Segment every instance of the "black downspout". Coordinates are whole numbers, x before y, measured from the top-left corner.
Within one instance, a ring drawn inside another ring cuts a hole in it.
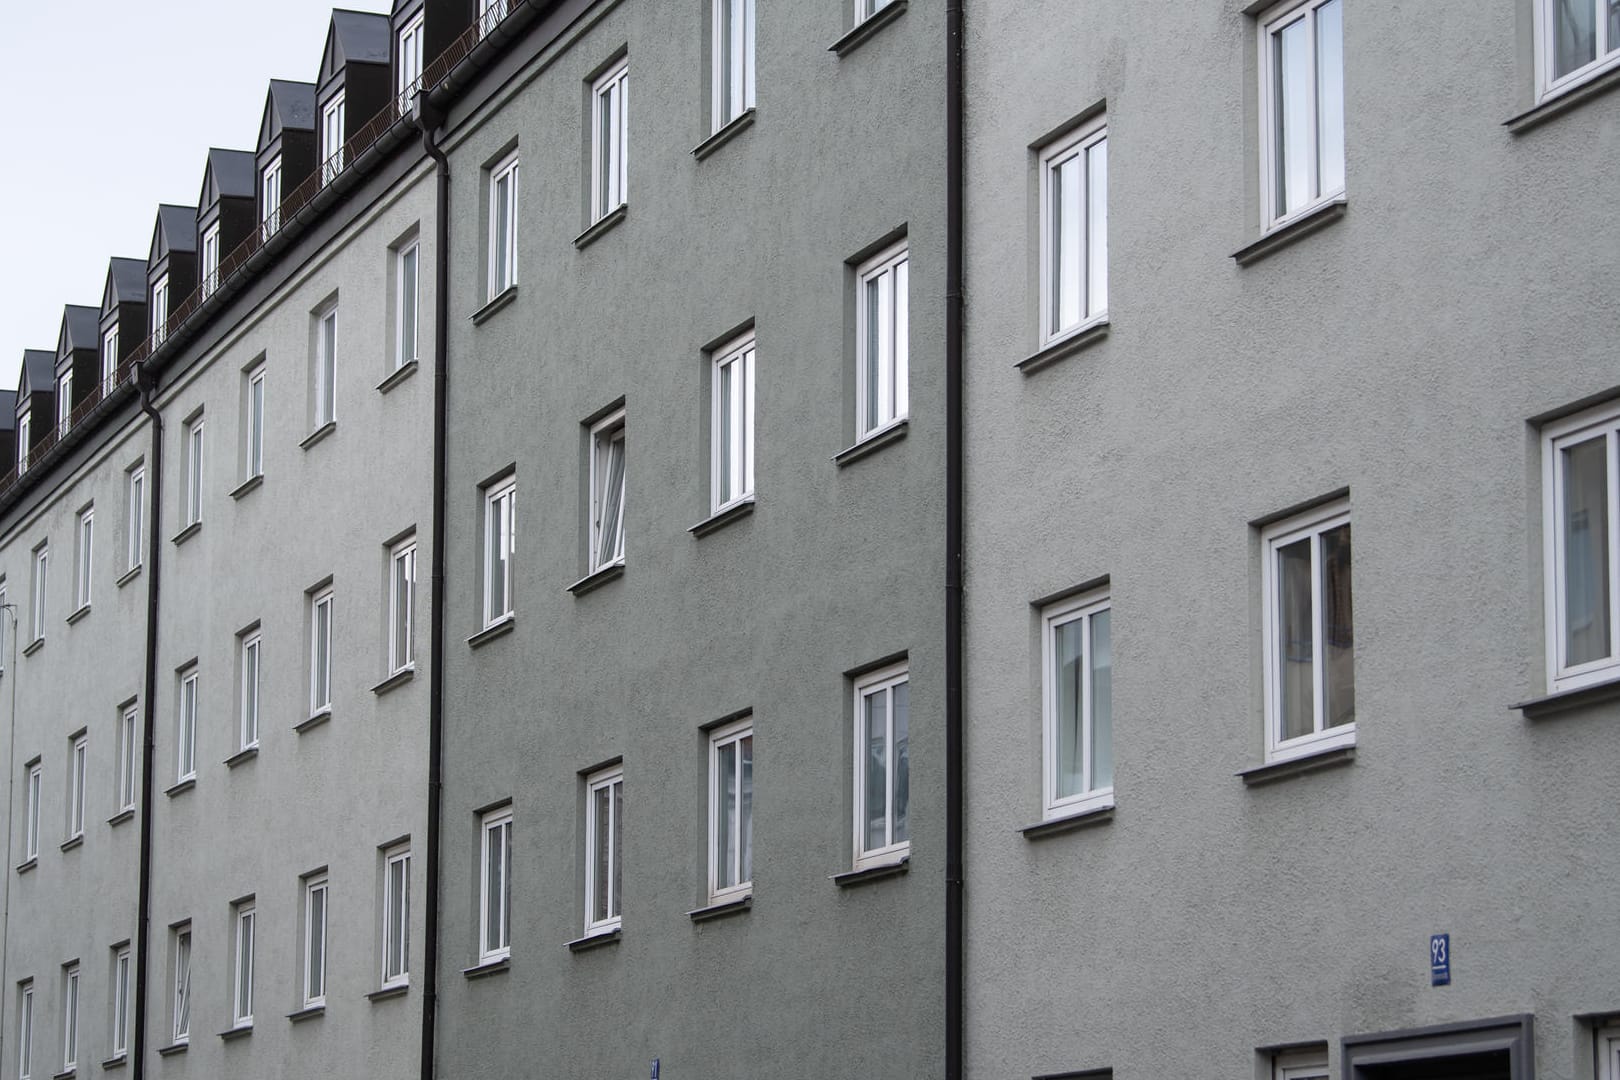
[[[963,0],[947,0],[946,107],[947,178],[946,185],[946,598],[945,688],[946,696],[946,1047],[945,1080],[961,1080],[964,1069],[964,897],[963,678],[964,406],[963,401],[964,265]]]
[[[154,747],[155,743],[154,703],[156,694],[163,474],[163,427],[161,415],[152,403],[156,377],[142,365],[138,371],[142,407],[151,427],[151,463],[147,470],[150,513],[147,558],[147,610],[145,674],[142,708],[143,719],[141,792],[139,806],[140,822],[137,935],[135,962],[134,1030],[131,1051],[133,1080],[143,1080],[147,1021],[153,834]]]
[[[425,851],[424,964],[420,1080],[433,1080],[434,1072],[439,936],[440,821],[442,796],[443,744],[445,581],[445,535],[448,323],[449,257],[449,195],[450,173],[447,157],[434,139],[433,128],[442,117],[429,115],[423,93],[416,96],[415,119],[422,132],[424,150],[436,162],[434,358],[432,451],[433,455],[432,502],[428,797]]]

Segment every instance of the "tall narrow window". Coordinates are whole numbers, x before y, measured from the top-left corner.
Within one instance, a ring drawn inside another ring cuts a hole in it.
[[[423,68],[423,53],[425,13],[419,12],[398,33],[396,107],[399,114],[403,116],[410,114],[413,99],[419,87]]]
[[[201,522],[203,476],[204,425],[202,417],[198,417],[185,427],[185,482],[183,491],[185,522],[187,527]]]
[[[20,984],[19,995],[18,1056],[18,1080],[31,1080],[32,1074],[31,1060],[34,1029],[34,990],[32,980],[25,980]]]
[[[336,365],[337,361],[336,323],[337,315],[334,307],[323,312],[318,318],[316,332],[316,353],[314,366],[315,402],[314,428],[318,429],[335,420]]]
[[[713,49],[712,59],[714,88],[712,110],[714,131],[722,128],[746,111],[755,107],[755,0],[714,0]]]
[[[45,637],[47,602],[47,588],[49,553],[47,545],[42,545],[34,551],[30,614],[31,643],[41,641]]]
[[[709,897],[711,903],[720,903],[750,895],[752,883],[753,735],[751,721],[746,720],[719,728],[711,733],[709,743]]]
[[[480,961],[489,962],[504,958],[510,954],[509,924],[511,889],[510,879],[513,815],[509,807],[485,815],[482,821],[482,848],[480,890]]]
[[[333,628],[333,592],[329,587],[311,596],[310,716],[314,717],[330,711],[332,706],[331,693],[332,640]]]
[[[92,571],[94,563],[93,555],[94,515],[93,508],[87,508],[78,516],[75,570],[75,611],[87,607],[91,604]]]
[[[596,423],[591,430],[591,517],[589,570],[593,572],[625,560],[624,518],[625,480],[625,413],[620,410]]]
[[[592,90],[592,153],[591,164],[592,186],[592,222],[598,221],[627,201],[627,159],[628,57],[595,81]]]
[[[397,258],[397,270],[396,291],[397,315],[394,365],[396,370],[418,359],[419,244],[413,242],[399,251]]]
[[[70,428],[73,403],[73,373],[70,368],[59,377],[56,387],[57,426],[59,437],[65,436]]]
[[[191,927],[187,924],[175,929],[174,933],[171,1032],[172,1041],[177,1044],[189,1042],[191,990]]]
[[[508,12],[509,0],[479,0],[478,36],[481,38],[488,35],[506,16]]]
[[[389,674],[396,674],[414,667],[414,620],[416,573],[416,543],[414,537],[394,546],[390,553],[389,594]]]
[[[251,1026],[253,1022],[253,982],[254,978],[256,913],[252,901],[244,901],[236,906],[234,917],[235,925],[232,1004],[233,1027]]]
[[[246,376],[245,391],[246,425],[246,441],[244,466],[245,480],[263,476],[265,404],[265,369],[262,364],[252,369]]]
[[[177,730],[177,782],[195,777],[195,742],[197,727],[198,689],[198,674],[194,667],[183,674],[180,681],[179,692]]]
[[[278,155],[267,164],[261,175],[261,240],[266,241],[279,229],[281,221],[282,183],[282,158]]]
[[[1620,407],[1609,405],[1551,425],[1543,430],[1543,470],[1548,690],[1556,692],[1620,678],[1620,591],[1615,585],[1620,578],[1620,515]]]
[[[1040,155],[1042,276],[1041,305],[1041,344],[1051,343],[1105,318],[1107,311],[1107,131],[1103,120],[1097,119],[1046,148]]]
[[[239,750],[246,750],[258,745],[259,737],[261,663],[261,634],[254,632],[241,640],[241,673]]]
[[[512,558],[515,552],[515,479],[509,479],[488,490],[485,496],[484,529],[484,626],[489,627],[513,614]]]
[[[1111,686],[1111,616],[1108,596],[1095,593],[1050,607],[1043,615],[1044,725],[1044,813],[1048,819],[1113,805]]]
[[[110,392],[115,383],[119,364],[119,350],[120,342],[119,327],[116,322],[103,336],[101,357],[102,389],[103,396]]]
[[[322,874],[305,881],[304,939],[304,968],[303,1001],[306,1008],[324,1005],[326,989],[327,925],[328,879]]]
[[[904,242],[862,264],[857,273],[857,437],[864,439],[907,417],[909,404],[909,317],[908,302],[909,256]]]
[[[333,180],[344,167],[345,97],[342,90],[323,107],[321,129],[321,182],[323,186]]]
[[[155,349],[162,344],[166,336],[169,313],[169,277],[165,273],[153,284],[149,319],[152,345]]]
[[[1537,28],[1542,41],[1537,65],[1542,74],[1540,96],[1549,98],[1620,64],[1620,4],[1613,0],[1537,0]]]
[[[78,963],[74,963],[64,968],[63,1015],[62,1023],[63,1039],[63,1072],[72,1071],[77,1065],[79,1007],[80,1003],[80,971]]]
[[[117,1058],[127,1054],[128,1044],[130,1001],[131,959],[129,945],[122,945],[115,950],[112,977],[113,1006],[111,1012],[112,1031],[110,1040],[113,1058]]]
[[[19,476],[28,468],[31,448],[31,411],[24,411],[17,419],[17,472]]]
[[[896,862],[909,855],[909,753],[908,749],[909,683],[907,667],[903,664],[866,675],[855,686],[855,869]]]
[[[68,823],[68,839],[81,838],[85,830],[86,785],[87,777],[87,736],[79,735],[73,739],[70,751]]]
[[[586,909],[585,934],[610,932],[621,925],[620,899],[622,876],[622,857],[623,769],[615,767],[587,777],[586,860],[585,891]]]
[[[219,285],[220,239],[220,226],[216,222],[204,232],[202,239],[202,258],[201,291],[204,298],[208,297]]]
[[[135,805],[136,754],[138,749],[137,734],[138,708],[132,703],[122,710],[119,717],[117,792],[118,805],[121,811],[133,809]]]
[[[754,495],[754,459],[755,339],[752,332],[715,352],[713,372],[711,510],[717,512]]]
[[[127,475],[127,501],[126,566],[129,571],[142,566],[144,546],[144,468],[139,466],[130,470]]]
[[[488,300],[498,296],[516,283],[516,243],[519,166],[518,155],[514,153],[490,170],[489,197]]]
[[[32,860],[38,857],[40,841],[40,807],[42,792],[42,765],[35,763],[28,766],[27,783],[25,791],[24,844],[25,860]]]
[[[384,875],[382,988],[405,985],[409,980],[410,903],[410,852],[408,847],[400,847],[385,854]]]
[[[1345,185],[1342,0],[1290,0],[1264,19],[1260,26],[1262,135],[1261,142],[1261,176],[1265,201],[1262,216],[1267,227],[1278,226],[1321,204],[1343,196]]]
[[[1267,760],[1283,760],[1355,742],[1355,707],[1353,657],[1354,636],[1351,579],[1351,529],[1348,505],[1340,502],[1268,527],[1262,532],[1267,733]]]

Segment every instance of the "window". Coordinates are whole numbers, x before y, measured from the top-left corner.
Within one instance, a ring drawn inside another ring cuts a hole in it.
[[[1267,760],[1281,760],[1354,743],[1353,617],[1351,583],[1351,531],[1348,506],[1342,501],[1262,530],[1264,600],[1266,735]]]
[[[413,537],[394,546],[390,553],[389,590],[388,606],[389,616],[389,671],[390,675],[414,668],[414,619],[416,572],[416,543]]]
[[[908,410],[908,369],[909,335],[908,296],[909,256],[903,241],[860,266],[857,273],[857,436],[862,440],[906,417]]]
[[[1327,1052],[1323,1049],[1308,1049],[1276,1053],[1273,1057],[1272,1080],[1328,1080]]]
[[[1596,1080],[1620,1080],[1620,1027],[1608,1027],[1596,1031],[1598,1071]]]
[[[1274,10],[1260,25],[1261,183],[1263,194],[1263,223],[1268,229],[1285,223],[1313,208],[1343,196],[1345,185],[1342,0],[1291,1]]]
[[[246,374],[244,387],[246,419],[245,431],[246,441],[244,457],[244,480],[263,476],[265,401],[265,367],[261,363]]]
[[[63,1072],[71,1071],[77,1064],[80,973],[79,965],[74,963],[64,967],[63,1018]]]
[[[324,873],[306,880],[304,914],[304,962],[303,1001],[306,1008],[324,1005],[326,981],[327,922],[328,880]]]
[[[486,492],[484,522],[484,626],[489,627],[513,614],[512,558],[515,552],[515,478],[500,483]]]
[[[623,769],[616,767],[587,777],[586,851],[585,897],[586,905],[585,930],[587,934],[606,932],[619,928],[621,924],[620,900],[622,876],[622,858],[621,839],[623,800]]]
[[[37,762],[28,766],[27,785],[25,791],[24,846],[25,860],[32,860],[38,857],[40,838],[40,806],[42,791],[42,766]]]
[[[855,20],[857,24],[874,15],[886,7],[893,0],[855,0]]]
[[[185,1043],[189,1041],[191,956],[192,935],[190,925],[186,924],[173,930],[174,954],[171,1036],[174,1043]]]
[[[169,275],[163,274],[153,286],[150,311],[150,330],[153,348],[160,346],[166,337],[167,323],[169,312]]]
[[[1542,98],[1554,96],[1620,64],[1620,4],[1613,0],[1536,0],[1537,28],[1542,47],[1537,58]]]
[[[116,323],[103,335],[102,352],[102,366],[103,396],[110,391],[115,381],[119,364],[119,327]]]
[[[72,740],[70,752],[68,817],[68,839],[83,837],[85,828],[86,783],[87,775],[87,736],[79,735]]]
[[[73,373],[70,368],[59,377],[56,388],[56,400],[57,422],[59,437],[67,435],[71,425],[73,385]]]
[[[1620,591],[1614,587],[1620,573],[1620,433],[1620,407],[1610,405],[1551,425],[1543,431],[1543,469],[1548,689],[1555,693],[1620,677],[1620,655],[1615,630],[1620,621]]]
[[[77,543],[75,566],[75,610],[90,606],[91,600],[94,521],[93,508],[87,508],[79,514],[76,531]]]
[[[712,128],[718,131],[746,111],[755,107],[755,0],[714,0],[713,49],[712,59],[713,75]]]
[[[397,315],[394,365],[396,370],[418,359],[419,245],[413,242],[398,252],[396,290]]]
[[[1107,129],[1100,117],[1043,150],[1040,155],[1041,287],[1041,344],[1050,343],[1107,318]]]
[[[311,604],[310,717],[331,711],[331,692],[332,641],[333,625],[333,590],[328,587],[312,595]]]
[[[258,746],[259,741],[260,691],[261,669],[261,635],[255,631],[241,640],[241,670],[239,751]]]
[[[410,900],[410,852],[407,846],[385,853],[384,879],[382,984],[384,988],[405,985],[409,980]]]
[[[909,765],[908,746],[909,678],[905,664],[877,671],[858,680],[855,687],[855,869],[895,862],[909,854],[908,806],[909,798]]]
[[[591,517],[589,570],[593,572],[624,561],[625,435],[625,415],[622,409],[595,424],[591,430]]]
[[[138,749],[137,734],[138,709],[131,703],[120,712],[117,769],[117,803],[121,811],[133,809],[135,805],[136,754]]]
[[[753,734],[750,720],[744,720],[712,731],[709,741],[709,895],[711,904],[748,896],[752,889]]]
[[[754,492],[755,339],[751,332],[716,352],[713,367],[711,509],[715,512],[751,497]]]
[[[113,1058],[126,1054],[128,1045],[130,1002],[130,980],[131,976],[130,949],[127,944],[115,948],[112,974],[113,992],[111,1045]]]
[[[409,114],[414,96],[418,89],[423,69],[424,13],[419,12],[399,31],[398,40],[396,103],[398,113],[402,116]]]
[[[34,990],[32,980],[25,980],[20,984],[19,997],[19,1018],[18,1033],[19,1053],[18,1080],[30,1080],[32,1075],[31,1063],[34,1011]]]
[[[219,281],[220,241],[220,226],[216,222],[204,232],[202,239],[202,260],[201,291],[204,298],[208,296],[218,287]]]
[[[137,466],[127,473],[127,534],[126,559],[127,569],[133,570],[141,566],[143,561],[144,537],[144,466]]]
[[[488,300],[498,296],[516,283],[516,241],[519,162],[515,153],[490,169],[489,211]]]
[[[510,877],[513,815],[510,807],[485,814],[482,820],[482,857],[480,895],[480,962],[488,962],[502,959],[510,955],[509,923],[511,890]]]
[[[34,550],[30,614],[31,643],[43,640],[46,627],[47,585],[49,554],[47,545],[42,544]]]
[[[234,916],[235,931],[232,1005],[233,1027],[251,1026],[253,1019],[253,987],[256,913],[252,900],[236,904]]]
[[[624,58],[595,81],[592,90],[592,151],[591,168],[592,184],[591,221],[598,221],[627,201],[627,126],[628,58]]]
[[[314,395],[315,411],[313,428],[318,429],[335,421],[336,358],[336,310],[335,306],[318,315],[316,331],[316,352],[314,366]]]
[[[198,691],[198,673],[193,667],[183,674],[180,681],[177,728],[177,782],[195,777],[195,742],[197,726]]]
[[[281,220],[282,184],[282,158],[278,155],[267,164],[261,175],[261,240],[266,241],[279,229]]]
[[[19,417],[17,423],[17,472],[20,476],[28,467],[31,445],[31,411],[24,411]]]
[[[344,167],[345,93],[341,91],[325,105],[322,112],[321,137],[321,182],[323,186],[331,182]]]
[[[201,522],[203,471],[204,426],[202,417],[198,417],[185,426],[185,483],[183,492],[185,521],[187,527]]]
[[[488,35],[507,15],[509,0],[479,0],[478,36],[481,38]]]

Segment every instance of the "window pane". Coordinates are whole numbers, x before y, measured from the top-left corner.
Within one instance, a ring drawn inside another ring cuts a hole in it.
[[[622,430],[605,435],[602,506],[597,566],[603,566],[617,559],[622,552],[622,517],[625,474],[625,436]]]
[[[1344,169],[1343,37],[1342,0],[1330,0],[1316,10],[1318,152],[1318,194],[1326,195],[1342,190],[1345,184]]]
[[[1082,660],[1084,620],[1078,619],[1054,627],[1054,673],[1056,681],[1056,731],[1055,796],[1061,799],[1084,791],[1082,711],[1083,675]]]
[[[402,255],[401,282],[401,325],[400,362],[404,363],[417,358],[417,302],[418,296],[417,269],[418,249],[413,246]]]
[[[611,869],[611,891],[610,916],[618,916],[622,909],[621,903],[622,867],[623,862],[622,849],[623,821],[623,784],[621,780],[612,785]]]
[[[892,764],[893,822],[891,842],[898,843],[908,839],[909,769],[908,737],[909,683],[901,683],[892,689],[893,727]]]
[[[893,317],[889,332],[892,336],[892,405],[884,420],[907,416],[909,401],[908,372],[909,354],[909,259],[898,262],[893,271]]]
[[[408,916],[408,895],[406,891],[406,875],[408,860],[396,859],[388,864],[388,923],[385,928],[387,955],[384,977],[391,980],[404,972],[405,941]]]
[[[1305,538],[1278,549],[1276,557],[1278,620],[1277,657],[1280,698],[1281,740],[1309,734],[1314,730],[1314,689],[1313,672],[1314,644],[1312,610],[1311,539]]]
[[[1554,78],[1558,78],[1590,63],[1596,58],[1596,7],[1592,0],[1554,0],[1551,6],[1553,11],[1554,59]],[[1611,22],[1617,16],[1611,11]],[[1611,35],[1611,45],[1617,39]]]
[[[1088,204],[1087,237],[1087,284],[1088,290],[1087,315],[1097,315],[1107,308],[1107,142],[1105,138],[1091,147],[1087,154],[1088,177],[1087,182]]]
[[[735,472],[737,465],[734,443],[735,437],[735,412],[736,389],[733,383],[740,364],[734,361],[720,368],[718,393],[719,411],[716,438],[719,455],[718,465],[719,503],[728,502],[736,496]]]
[[[752,736],[748,735],[737,741],[740,758],[740,770],[737,831],[739,851],[738,860],[738,883],[751,881],[752,831],[752,769],[753,763]]]
[[[1323,675],[1325,702],[1324,729],[1355,722],[1353,657],[1354,643],[1351,571],[1351,529],[1348,523],[1322,533],[1321,541],[1323,623],[1322,632],[1324,668]]]
[[[864,782],[864,848],[868,850],[884,847],[888,842],[886,814],[888,761],[887,732],[888,693],[880,691],[869,695],[864,700],[865,777]]]
[[[1081,321],[1081,252],[1083,243],[1084,223],[1081,211],[1081,156],[1073,156],[1054,169],[1052,177],[1051,210],[1053,217],[1052,236],[1054,244],[1052,275],[1052,324],[1048,329],[1055,334]]]
[[[495,253],[491,294],[497,294],[505,290],[509,285],[507,269],[510,264],[511,221],[511,174],[506,174],[495,182]]]
[[[882,304],[881,299],[883,276],[876,276],[866,282],[865,295],[866,346],[864,379],[865,383],[865,430],[872,430],[880,425],[880,374],[882,366],[881,345],[883,334],[881,315]]]
[[[716,748],[716,779],[718,787],[718,804],[716,808],[716,835],[715,839],[716,865],[715,884],[718,889],[737,885],[736,867],[738,795],[737,742],[730,742]]]
[[[253,917],[251,913],[241,916],[239,925],[238,958],[237,1016],[243,1018],[251,1015],[252,1007],[251,997],[252,987],[253,943]]]
[[[325,899],[326,894],[324,889],[311,890],[309,910],[308,996],[312,998],[323,996],[324,992]]]
[[[486,909],[485,913],[486,931],[485,949],[492,952],[502,945],[501,925],[502,919],[501,899],[504,895],[505,883],[503,827],[497,826],[486,831]]]
[[[1306,21],[1301,18],[1273,34],[1276,125],[1275,139],[1276,177],[1275,215],[1281,216],[1307,204],[1312,197],[1309,180],[1310,166],[1310,116],[1307,112],[1311,77],[1311,60],[1308,50]]]
[[[609,893],[608,883],[611,871],[610,803],[612,791],[610,785],[597,788],[593,794],[594,834],[593,869],[594,893],[592,900],[592,921],[604,921],[610,916]]]
[[[1570,667],[1610,656],[1611,652],[1609,617],[1610,605],[1608,510],[1608,439],[1602,437],[1585,441],[1562,452],[1564,511],[1562,524],[1564,547],[1564,664]]]

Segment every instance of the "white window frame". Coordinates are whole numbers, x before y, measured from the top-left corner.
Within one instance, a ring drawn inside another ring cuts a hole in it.
[[[92,597],[93,567],[94,511],[92,506],[79,513],[76,529],[77,546],[75,572],[75,612],[90,606]]]
[[[755,0],[712,0],[711,51],[712,85],[711,106],[712,130],[717,132],[756,106]]]
[[[313,359],[314,395],[315,410],[313,430],[318,430],[336,421],[335,402],[337,383],[337,306],[333,304],[321,311],[317,316],[315,334],[315,355]]]
[[[402,27],[397,36],[396,85],[396,106],[400,117],[409,115],[413,99],[419,88],[423,71],[425,24],[425,11],[420,11]]]
[[[164,274],[153,284],[149,318],[153,348],[160,346],[166,338],[169,313],[169,275]]]
[[[40,849],[42,783],[42,763],[35,762],[27,767],[28,772],[25,790],[24,847],[25,861],[31,861],[37,858]]]
[[[102,392],[103,396],[110,392],[115,382],[119,364],[118,354],[120,341],[120,328],[116,322],[103,334],[102,345]]]
[[[344,136],[346,105],[346,92],[341,90],[322,106],[320,137],[320,164],[321,186],[331,183],[345,166],[344,153]]]
[[[32,978],[21,982],[19,990],[19,1037],[18,1076],[20,1080],[31,1080],[32,1075],[31,1066],[32,1049],[34,1030],[34,987]]]
[[[1275,1053],[1272,1060],[1272,1080],[1329,1080],[1328,1055],[1325,1049],[1303,1049]]]
[[[47,544],[41,544],[33,553],[33,575],[31,599],[31,643],[43,640],[45,636],[46,625],[49,549]]]
[[[854,834],[854,870],[899,863],[910,855],[910,838],[894,840],[895,825],[894,802],[895,752],[893,691],[896,686],[909,683],[909,663],[903,662],[865,674],[854,682],[854,770],[853,774]],[[889,763],[886,776],[885,809],[887,843],[870,848],[865,847],[866,794],[865,789],[866,764],[864,726],[864,705],[867,698],[882,693],[888,694],[885,760]],[[908,745],[909,741],[909,715],[908,711]],[[909,785],[909,757],[907,768]]]
[[[415,669],[414,636],[414,624],[416,601],[417,541],[413,536],[394,545],[389,554],[388,619],[388,650],[389,676]],[[403,641],[399,630],[403,623]]]
[[[1321,535],[1352,522],[1349,503],[1341,499],[1266,526],[1261,533],[1262,565],[1262,607],[1265,722],[1265,754],[1267,763],[1286,761],[1356,744],[1356,722],[1324,728],[1326,684],[1325,673],[1326,651],[1323,646],[1325,611],[1323,600]],[[1288,739],[1282,738],[1282,677],[1279,605],[1281,601],[1278,561],[1281,549],[1307,538],[1311,541],[1312,607],[1312,627],[1313,731]],[[1352,563],[1352,613],[1353,609],[1353,567]]]
[[[203,459],[205,442],[204,437],[204,420],[200,416],[185,425],[185,483],[183,491],[186,528],[202,521]]]
[[[593,82],[591,94],[591,220],[593,224],[627,203],[628,153],[628,98],[629,56],[624,56]]]
[[[31,447],[31,410],[24,410],[19,416],[17,422],[17,462],[16,471],[19,476],[25,472],[28,467]]]
[[[710,732],[708,751],[709,764],[708,823],[708,894],[710,904],[732,902],[752,895],[752,790],[750,786],[750,805],[747,820],[743,820],[741,776],[742,771],[740,745],[748,739],[752,761],[753,722],[751,717],[722,726]],[[737,879],[735,884],[722,885],[723,862],[727,853],[720,850],[720,828],[724,818],[728,814],[720,762],[721,749],[733,745],[740,747],[735,759],[735,820],[728,823],[737,842],[731,856],[730,875]],[[745,845],[748,855],[746,876],[743,871]],[[750,782],[752,786],[752,769],[750,765]]]
[[[203,233],[202,240],[201,293],[205,299],[217,289],[219,281],[220,243],[220,224],[217,222],[210,225]]]
[[[75,962],[64,966],[63,1024],[63,1072],[73,1071],[77,1064],[81,980],[79,963]]]
[[[1535,40],[1535,68],[1538,104],[1555,98],[1620,66],[1620,40],[1608,40],[1608,27],[1603,6],[1608,0],[1574,0],[1580,3],[1594,4],[1595,54],[1594,60],[1561,76],[1556,76],[1556,59],[1555,20],[1552,8],[1556,0],[1535,0],[1533,8]]]
[[[136,704],[132,703],[120,710],[119,717],[118,765],[117,784],[117,802],[120,811],[133,810],[136,804],[136,756],[139,734],[139,710]]]
[[[260,228],[261,241],[268,241],[279,229],[281,224],[283,164],[282,157],[278,154],[265,167],[260,176],[261,213]]]
[[[858,25],[874,16],[888,6],[894,0],[854,0],[854,24]]]
[[[87,735],[81,734],[73,738],[70,749],[68,803],[68,822],[67,839],[83,838],[85,831],[86,809],[86,789],[88,777],[88,762]]]
[[[715,513],[753,499],[755,491],[755,387],[757,356],[755,333],[751,330],[714,352],[711,373],[711,511]],[[734,371],[728,393],[723,388],[723,374],[728,368]]]
[[[177,782],[196,778],[196,746],[198,699],[198,672],[195,666],[188,669],[181,675],[177,703]]]
[[[311,719],[332,712],[332,654],[334,650],[334,629],[335,625],[334,592],[332,586],[325,586],[310,595],[310,650],[309,715]],[[326,634],[324,655],[322,651],[321,634],[323,617]]]
[[[322,873],[306,878],[304,892],[304,926],[302,960],[302,994],[304,1008],[324,1007],[326,996],[328,937],[328,918],[330,894],[327,874]],[[318,897],[320,910],[315,912]],[[319,956],[314,955],[319,948]]]
[[[130,1011],[131,950],[127,944],[115,949],[113,961],[113,998],[111,1014],[112,1030],[110,1039],[113,1058],[123,1057],[127,1053]]]
[[[856,423],[857,441],[867,440],[906,420],[909,410],[909,246],[904,239],[863,262],[856,270]],[[874,356],[869,338],[874,315],[869,309],[869,286],[877,287],[877,351]],[[876,416],[869,422],[868,370],[875,367]]]
[[[241,638],[240,646],[241,682],[239,696],[239,734],[238,751],[244,751],[259,746],[262,694],[262,633],[254,631]]]
[[[1039,155],[1040,280],[1040,344],[1045,347],[1108,321],[1107,176],[1107,117],[1097,116],[1045,147]],[[1071,162],[1078,163],[1080,230],[1073,264],[1079,280],[1080,310],[1078,319],[1066,325],[1058,325],[1063,305],[1057,291],[1063,286],[1062,218],[1055,201],[1061,190],[1055,181],[1059,170]],[[1101,192],[1094,187],[1093,165],[1097,163],[1102,173]],[[1092,247],[1100,236],[1100,251]]]
[[[625,497],[627,493],[628,464],[626,434],[626,410],[621,408],[593,424],[590,430],[590,460],[589,479],[591,487],[588,568],[593,573],[625,562]],[[611,465],[615,444],[619,445],[621,465],[618,483],[618,499],[616,515],[610,535],[604,536],[612,476]]]
[[[1620,678],[1620,405],[1609,403],[1548,425],[1542,431],[1544,607],[1548,691],[1557,693]],[[1600,439],[1605,440],[1606,486],[1608,550],[1605,559],[1609,578],[1608,612],[1609,653],[1604,657],[1574,665],[1566,663],[1565,625],[1568,618],[1566,578],[1565,487],[1561,458],[1566,448]]]
[[[479,7],[479,15],[477,23],[479,40],[485,37],[507,16],[509,8],[509,0],[480,0]]]
[[[1316,10],[1336,0],[1285,0],[1263,13],[1258,22],[1258,47],[1260,142],[1260,175],[1262,231],[1270,232],[1309,215],[1324,205],[1345,200],[1348,185],[1323,191],[1320,175],[1321,145],[1316,38]],[[1311,64],[1308,94],[1304,109],[1308,122],[1310,153],[1310,187],[1318,193],[1293,211],[1279,206],[1276,180],[1279,118],[1277,114],[1277,73],[1274,69],[1273,35],[1302,18],[1307,26],[1306,48]]]
[[[382,914],[382,961],[380,987],[384,989],[408,985],[410,977],[410,877],[411,855],[409,844],[387,850],[384,855],[384,892]],[[394,932],[396,910],[398,914],[398,934]],[[396,868],[398,869],[399,887],[395,886]]]
[[[262,477],[264,472],[265,386],[266,366],[260,364],[249,371],[245,383],[247,420],[246,431],[245,480]]]
[[[232,1028],[236,1029],[253,1026],[254,973],[256,944],[256,907],[252,899],[236,905],[233,912],[234,940],[232,972]]]
[[[192,931],[190,923],[174,927],[173,938],[173,973],[171,1007],[171,1039],[174,1044],[185,1044],[189,1042],[191,994],[192,952]]]
[[[515,548],[515,476],[487,488],[484,497],[483,591],[484,603],[484,626],[488,628],[514,616],[514,597],[513,576]],[[499,597],[495,596],[493,568],[498,553],[505,568]]]
[[[144,464],[128,471],[126,484],[127,504],[126,570],[132,571],[141,567],[144,561],[145,476]]]
[[[520,183],[520,162],[518,153],[514,151],[489,170],[488,205],[487,299],[492,300],[517,284],[517,217]],[[501,235],[501,207],[505,208],[505,236]]]
[[[71,425],[73,378],[73,372],[71,367],[58,377],[55,388],[58,436],[63,437],[69,432]]]
[[[511,861],[510,854],[514,814],[510,805],[483,814],[480,827],[479,942],[479,958],[481,963],[497,962],[510,956]],[[502,893],[496,913],[498,925],[490,926],[490,894],[491,852],[490,839],[492,833],[498,834],[501,842],[498,848],[502,875]]]
[[[420,302],[420,244],[413,240],[397,252],[395,281],[396,295],[395,345],[394,367],[396,371],[417,360],[419,355]],[[407,318],[407,297],[409,301],[409,318]]]
[[[1597,1063],[1596,1080],[1620,1080],[1620,1026],[1605,1026],[1594,1032]]]
[[[623,876],[614,874],[615,863],[622,867],[622,831],[619,812],[614,802],[614,787],[622,801],[624,774],[622,766],[614,766],[586,777],[586,828],[584,900],[585,935],[591,935],[610,932],[621,928],[622,920],[616,877]],[[605,827],[608,846],[608,872],[606,881],[598,880],[595,855],[598,839]],[[599,820],[596,808],[596,794],[604,789],[608,792],[606,824]],[[595,916],[598,890],[605,890],[607,916],[599,920]]]

